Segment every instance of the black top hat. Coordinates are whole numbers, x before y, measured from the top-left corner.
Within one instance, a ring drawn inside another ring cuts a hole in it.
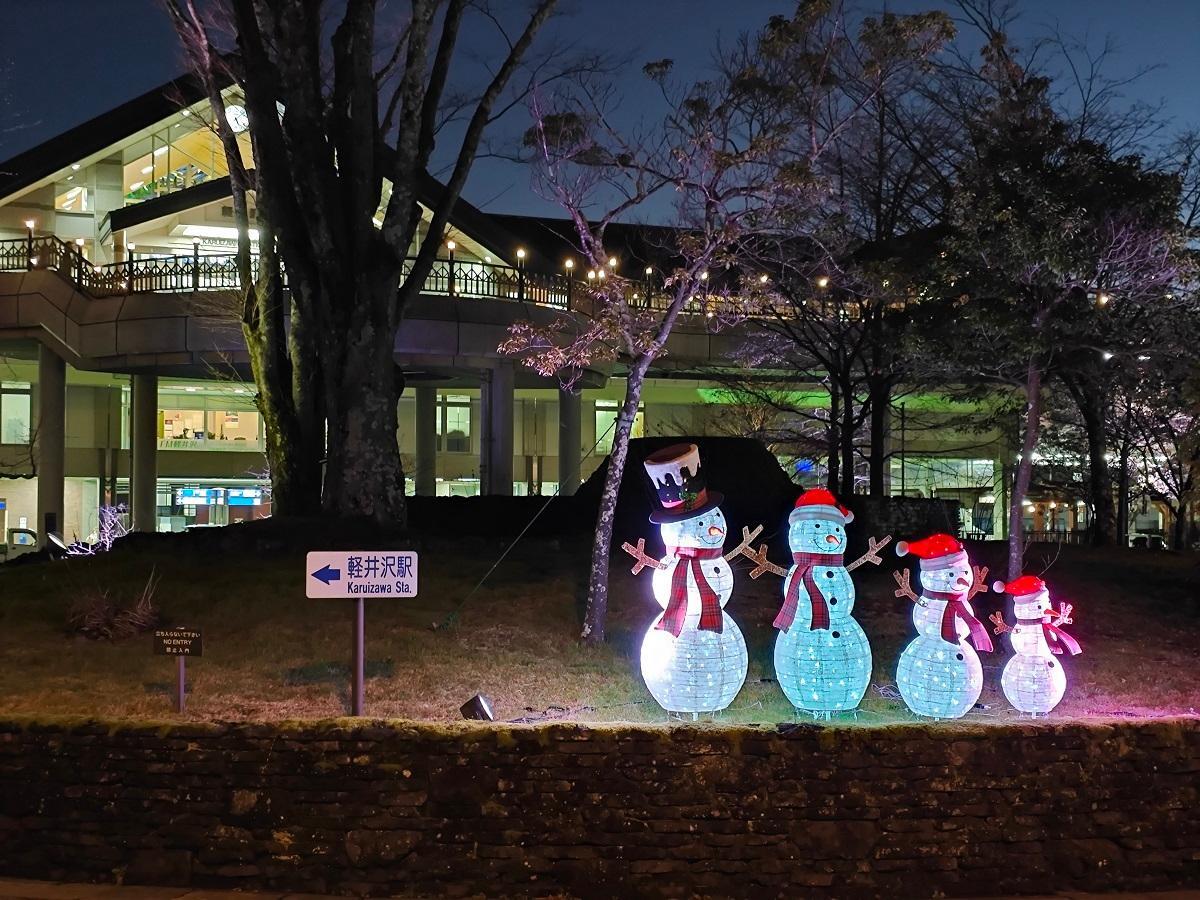
[[[681,521],[702,514],[719,506],[724,496],[718,492],[707,490],[705,479],[700,464],[699,448],[691,443],[671,445],[654,453],[645,459],[644,466],[654,484],[659,502],[662,508],[651,513],[650,521],[659,524]]]

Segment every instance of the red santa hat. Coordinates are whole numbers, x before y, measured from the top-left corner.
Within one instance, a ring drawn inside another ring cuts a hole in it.
[[[940,569],[967,562],[967,555],[959,539],[947,534],[939,533],[913,542],[898,541],[895,548],[897,555],[904,556],[911,553],[919,558],[921,571]]]
[[[1022,575],[1016,579],[1006,583],[1000,580],[995,581],[992,586],[993,591],[1000,593],[1005,593],[1015,597],[1034,595],[1047,591],[1046,583],[1039,577],[1031,575]]]
[[[819,519],[828,520],[847,525],[855,519],[853,513],[839,502],[831,492],[823,488],[814,488],[806,491],[797,499],[793,510],[789,517],[789,523],[794,524],[800,521]]]

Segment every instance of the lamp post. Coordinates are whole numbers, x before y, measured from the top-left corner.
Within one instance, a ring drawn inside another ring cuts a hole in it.
[[[518,248],[516,251],[518,280],[518,299],[523,302],[525,298],[525,288],[524,263],[526,252],[523,248]]]
[[[568,311],[572,308],[572,289],[574,260],[571,258],[566,258],[564,265],[566,272],[566,307]]]
[[[452,298],[455,294],[455,263],[454,252],[456,248],[456,242],[453,240],[446,240],[446,246],[448,253],[448,274],[447,279],[448,293]]]
[[[78,289],[82,290],[85,258],[84,257],[84,238],[77,238],[75,242],[77,256],[76,259],[76,285]]]
[[[199,261],[199,250],[200,240],[197,236],[193,241],[192,266],[192,291],[196,293],[199,289],[199,274],[200,270]]]
[[[31,269],[35,266],[34,245],[34,240],[33,231],[35,224],[35,220],[29,219],[24,222],[27,230],[27,268]]]
[[[127,244],[127,257],[126,261],[127,269],[127,280],[128,288],[132,293],[134,281],[134,252],[136,244],[131,242]]]

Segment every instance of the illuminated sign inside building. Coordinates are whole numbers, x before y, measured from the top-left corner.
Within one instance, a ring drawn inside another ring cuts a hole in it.
[[[176,492],[176,504],[184,506],[201,506],[224,505],[225,501],[224,490],[217,488],[178,488]]]
[[[228,506],[252,506],[261,504],[262,500],[263,492],[261,488],[231,488],[226,491],[227,503]]]

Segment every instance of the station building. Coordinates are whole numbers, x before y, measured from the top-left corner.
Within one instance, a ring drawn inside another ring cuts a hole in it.
[[[238,320],[229,307],[236,236],[225,159],[199,84],[186,77],[156,89],[0,165],[0,522],[9,554],[55,531],[66,540],[95,538],[101,506],[127,505],[137,530],[177,530],[267,516],[271,508],[260,418]],[[624,385],[619,365],[587,372],[576,392],[565,392],[495,351],[510,323],[524,317],[564,314],[584,273],[567,267],[568,251],[544,220],[486,214],[462,200],[452,216],[451,243],[400,328],[395,353],[408,385],[400,401],[398,439],[412,493],[450,496],[572,493],[607,454]],[[999,537],[1004,528],[1003,472],[1013,453],[998,436],[954,425],[908,430],[892,421],[891,492],[957,499],[967,532]],[[701,320],[683,323],[646,384],[634,434],[744,434],[748,429],[712,374],[732,362],[738,334],[710,334]],[[1083,526],[1083,505],[1066,498],[1026,510],[1028,529],[1066,532]],[[226,90],[229,122],[251,162],[244,110],[235,87]],[[817,465],[783,458],[801,484],[821,478]],[[958,413],[947,407],[926,414],[950,423]],[[822,403],[820,385],[796,385]]]

